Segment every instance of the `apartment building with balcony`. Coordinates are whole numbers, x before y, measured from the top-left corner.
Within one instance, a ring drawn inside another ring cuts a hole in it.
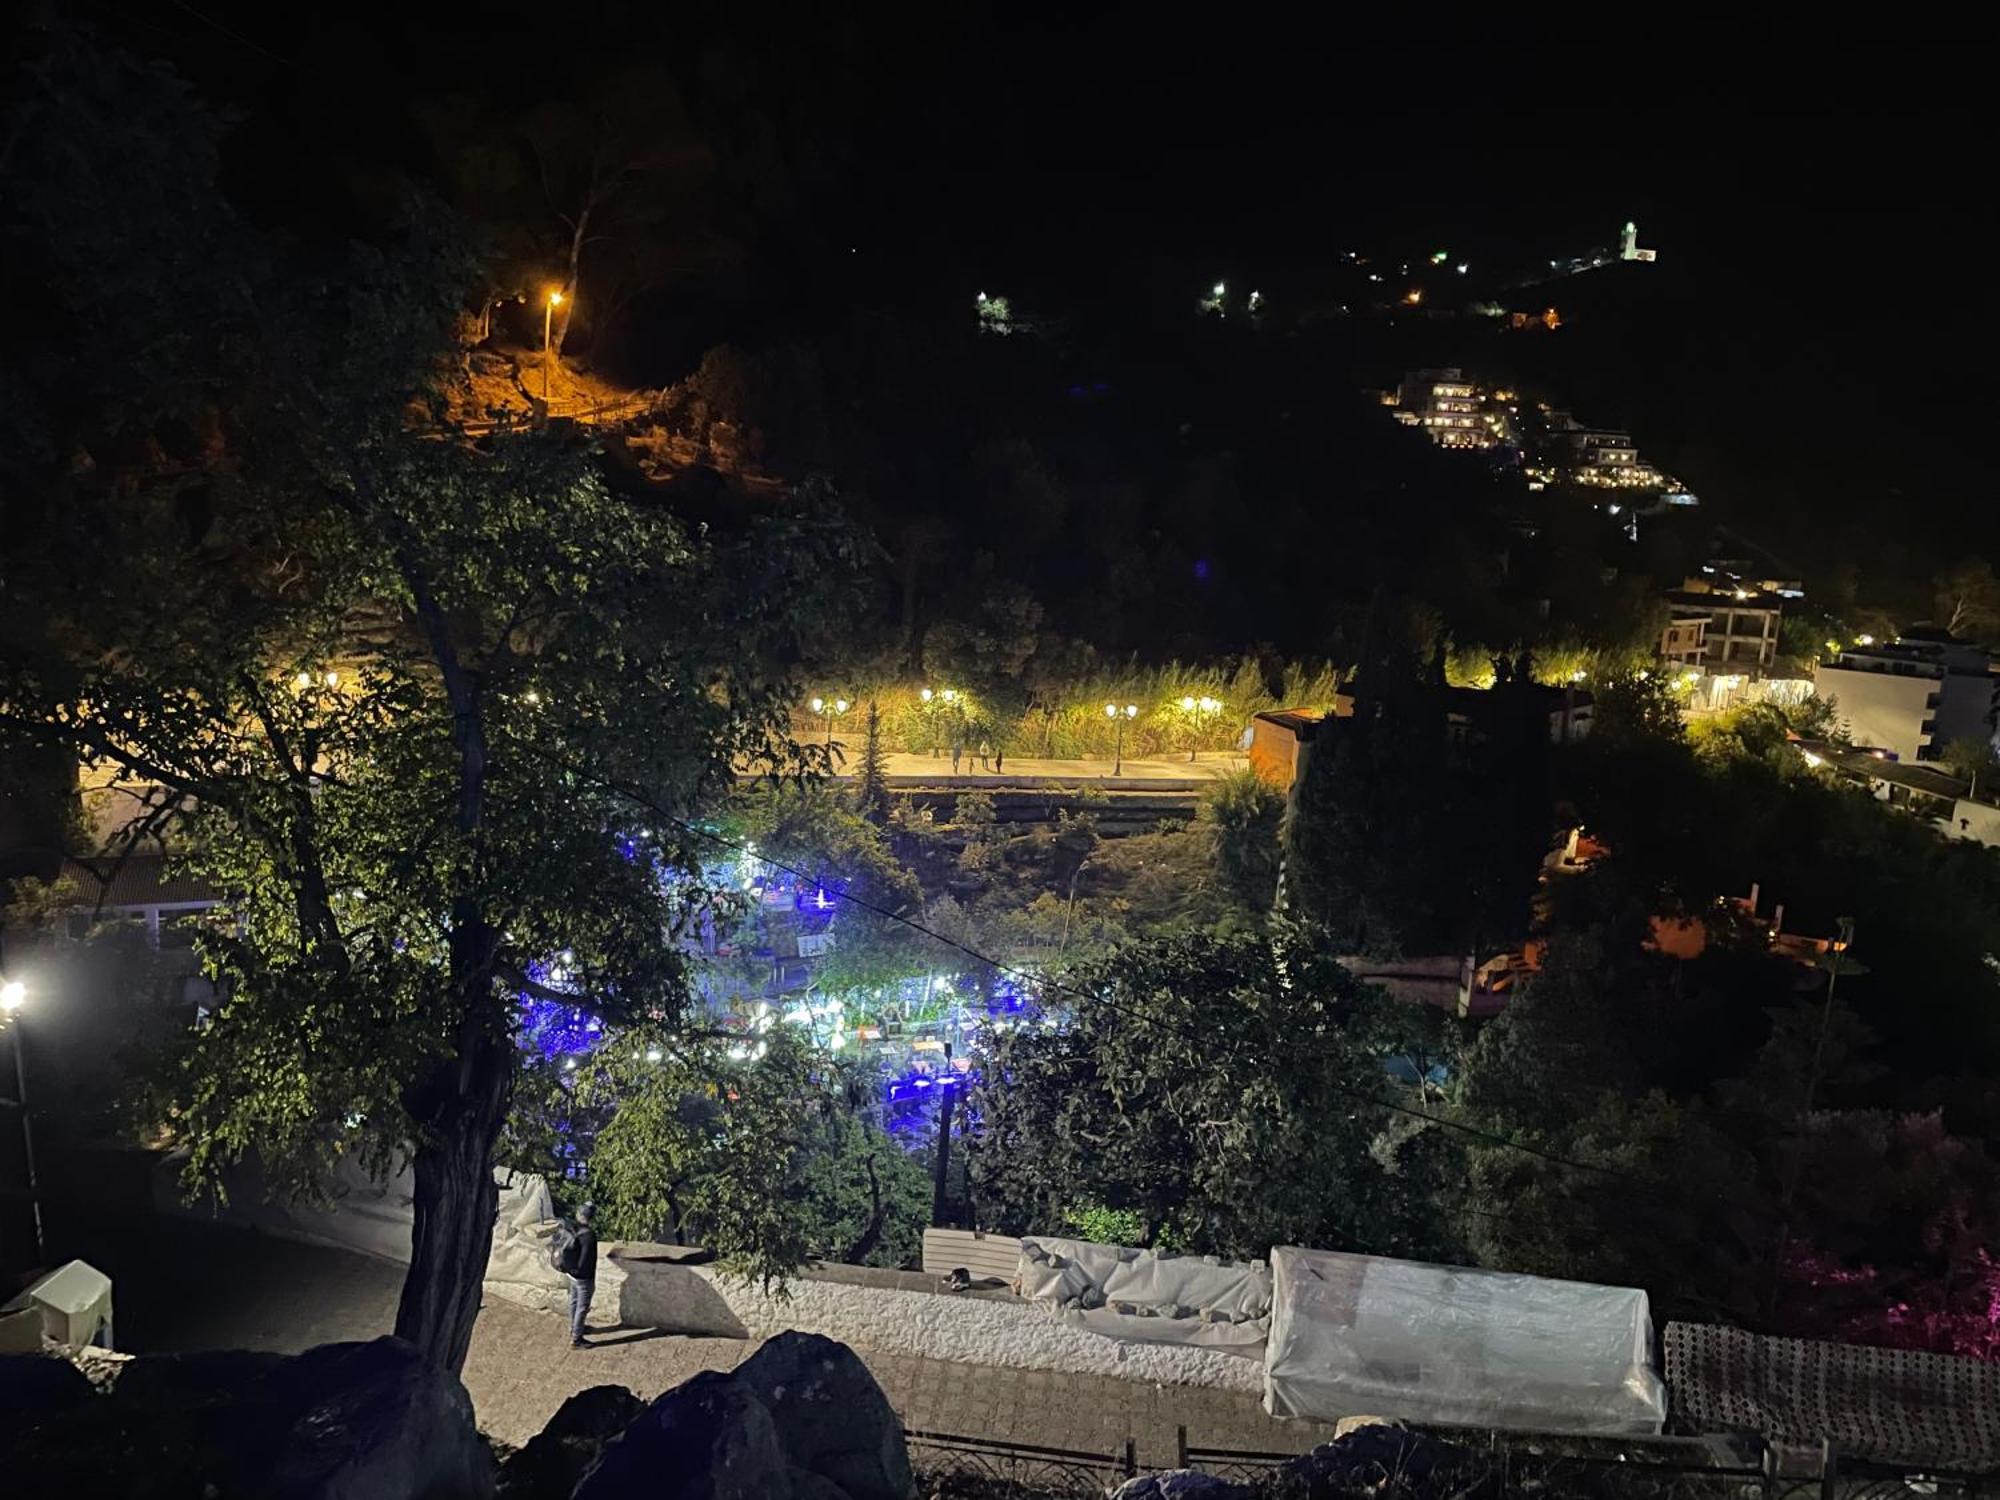
[[[1718,583],[1706,577],[1688,577],[1682,588],[1667,595],[1673,623],[1663,636],[1663,655],[1669,640],[1675,640],[1683,649],[1674,659],[1714,671],[1731,671],[1755,674],[1770,670],[1778,651],[1783,602],[1782,596],[1736,582]],[[1687,654],[1690,635],[1698,638],[1698,655]],[[1674,626],[1685,627],[1677,637]]]
[[[1984,648],[1937,634],[1913,632],[1886,643],[1850,649],[1814,669],[1815,692],[1832,700],[1850,739],[1857,747],[1882,750],[1902,762],[1935,761],[1953,740],[1970,738],[1993,742],[2000,713],[2000,678]]]

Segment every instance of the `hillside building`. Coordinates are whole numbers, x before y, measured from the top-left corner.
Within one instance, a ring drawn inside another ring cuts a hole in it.
[[[2000,680],[1985,649],[1970,643],[1915,632],[1884,644],[1852,647],[1814,669],[1815,692],[1834,701],[1837,713],[1856,747],[1879,749],[1901,762],[1935,761],[1951,741],[1970,738],[1994,743],[1996,714],[2000,714]]]

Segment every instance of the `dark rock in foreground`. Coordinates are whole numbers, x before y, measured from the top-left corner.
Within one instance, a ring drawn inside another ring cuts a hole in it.
[[[574,1500],[774,1500],[796,1500],[789,1467],[772,1416],[752,1388],[732,1374],[706,1370],[655,1399],[604,1450],[574,1492]]]
[[[587,1389],[569,1397],[541,1432],[500,1466],[496,1491],[497,1500],[568,1500],[582,1475],[595,1463],[607,1443],[625,1429],[646,1407],[639,1397],[621,1386],[604,1385]]]
[[[269,1470],[269,1494],[293,1500],[481,1500],[494,1492],[492,1455],[476,1429],[469,1397],[458,1379],[429,1365],[412,1345],[391,1337],[370,1342],[322,1345],[282,1364],[266,1385],[277,1416],[290,1418]]]
[[[791,1468],[830,1482],[850,1500],[905,1500],[915,1489],[900,1421],[867,1367],[849,1347],[821,1335],[791,1331],[770,1338],[735,1371],[770,1411]]]
[[[1183,1469],[1142,1476],[1128,1481],[1113,1493],[1111,1500],[1257,1500],[1257,1491],[1251,1487],[1200,1471]]]
[[[111,1394],[77,1402],[15,1437],[7,1446],[8,1483],[27,1492],[128,1500],[251,1500],[485,1500],[493,1494],[492,1458],[474,1426],[470,1401],[458,1380],[428,1365],[411,1344],[387,1337],[367,1343],[324,1345],[293,1358],[231,1352],[132,1360]]]
[[[96,1397],[96,1392],[88,1380],[68,1361],[35,1354],[0,1355],[0,1436],[10,1436],[35,1428]]]

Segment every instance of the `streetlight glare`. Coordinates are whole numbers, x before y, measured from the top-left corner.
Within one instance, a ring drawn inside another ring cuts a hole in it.
[[[835,699],[835,709],[836,713],[844,714],[847,710],[849,706],[848,700],[842,699]]]
[[[548,301],[551,307],[561,305],[564,299],[563,293],[558,289],[551,288],[548,294]]]
[[[1179,703],[1183,711],[1193,711],[1196,706],[1196,700],[1191,696],[1183,696]]]
[[[1105,712],[1107,717],[1114,718],[1117,716],[1117,705],[1110,703],[1105,704]]]
[[[12,1012],[24,1004],[26,996],[25,986],[21,980],[10,980],[0,984],[0,1011]]]
[[[810,706],[813,712],[817,714],[821,712],[824,706],[822,698],[815,696],[810,701]]]
[[[927,703],[931,701],[934,695],[932,689],[926,687],[921,689],[920,696],[921,700]]]

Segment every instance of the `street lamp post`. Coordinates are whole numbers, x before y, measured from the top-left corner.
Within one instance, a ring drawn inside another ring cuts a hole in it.
[[[1114,703],[1106,703],[1104,712],[1115,724],[1114,768],[1112,774],[1114,778],[1122,774],[1122,744],[1126,723],[1136,717],[1138,710],[1136,705],[1128,703],[1122,707]]]
[[[837,698],[831,701],[815,696],[809,703],[814,713],[824,716],[826,720],[826,748],[832,749],[835,725],[838,717],[843,716],[850,706],[848,700]]]
[[[545,303],[544,344],[544,358],[542,376],[542,396],[545,403],[550,399],[550,374],[552,359],[552,317],[554,309],[563,302],[563,293],[558,289],[551,288],[547,294]]]
[[[1197,759],[1200,731],[1209,718],[1222,708],[1221,701],[1203,694],[1200,698],[1185,696],[1180,699],[1180,708],[1187,717],[1190,727],[1189,763],[1193,763]]]
[[[11,1033],[16,1077],[16,1092],[11,1104],[19,1110],[27,1176],[27,1187],[33,1220],[37,1263],[46,1261],[45,1235],[25,1078],[22,1023],[19,1012],[25,1001],[25,986],[18,980],[0,981],[0,1012],[8,1021],[7,1030]]]

